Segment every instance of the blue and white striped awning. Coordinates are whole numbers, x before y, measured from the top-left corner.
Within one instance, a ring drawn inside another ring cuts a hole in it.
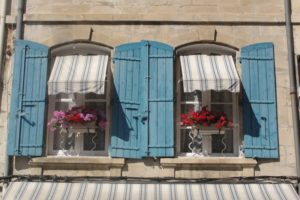
[[[242,184],[211,184],[189,183],[121,183],[107,182],[109,183],[89,182],[66,183],[60,182],[11,182],[4,194],[3,199],[6,200],[30,200],[34,199],[39,200],[53,199],[58,200],[62,199],[67,200],[79,199],[86,200],[96,200],[94,199],[109,200],[163,200],[167,199],[172,200],[180,199],[191,200],[199,199],[212,200],[295,200],[299,200],[299,197],[291,184],[264,184],[260,183]]]
[[[232,92],[240,92],[240,81],[232,56],[224,55],[217,56],[199,55],[187,55],[185,56],[180,56],[182,74],[183,88],[183,92],[192,92],[196,90],[204,91],[211,90],[219,91],[226,90]]]
[[[65,93],[69,94],[76,93],[88,93],[92,92],[98,94],[104,94],[106,73],[108,61],[108,55],[92,55],[88,56],[78,55],[71,55],[69,56],[60,56],[56,57],[52,70],[48,83],[48,95],[54,95],[60,93]]]

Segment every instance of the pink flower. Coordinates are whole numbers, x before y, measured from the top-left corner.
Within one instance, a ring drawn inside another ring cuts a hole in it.
[[[85,121],[89,121],[87,122],[92,121],[96,120],[96,116],[92,114],[86,114],[83,119]]]
[[[65,118],[65,113],[62,111],[55,111],[54,110],[53,115],[56,119],[60,120]]]

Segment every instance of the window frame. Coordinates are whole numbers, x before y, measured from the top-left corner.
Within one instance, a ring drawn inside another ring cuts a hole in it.
[[[109,135],[107,128],[105,130],[105,137],[104,150],[94,151],[83,150],[85,149],[83,148],[84,142],[84,133],[77,134],[74,142],[75,146],[74,151],[72,150],[62,150],[64,149],[55,150],[53,149],[54,145],[54,134],[56,133],[51,132],[48,126],[47,133],[48,140],[47,144],[48,150],[47,152],[49,155],[66,156],[107,156],[108,152],[108,138],[109,140],[108,133]],[[76,106],[76,102],[80,103],[77,105],[82,105],[89,102],[96,102],[105,103],[106,111],[107,113],[107,95],[105,95],[105,99],[100,99],[96,98],[92,99],[86,99],[85,94],[81,94],[77,99],[76,97],[76,101],[77,102],[73,101],[75,99],[74,94],[70,94],[68,98],[58,98],[58,95],[51,95],[49,96],[48,115],[48,122],[51,117],[54,110],[55,110],[55,106],[57,102],[63,102],[70,103],[68,107],[70,108],[74,106]],[[75,128],[74,131],[76,130]],[[74,153],[76,152],[77,154]]]
[[[111,59],[111,51],[113,48],[107,45],[100,43],[82,40],[75,40],[77,41],[68,42],[61,44],[56,45],[50,48],[49,64],[48,71],[48,80],[52,70],[54,63],[56,56],[76,55],[80,54],[81,55],[107,55],[109,62]],[[107,68],[105,82],[106,82],[105,87],[106,117],[107,121],[107,125],[105,131],[105,151],[99,151],[88,153],[84,150],[78,155],[73,156],[108,156],[109,154],[108,150],[109,150],[110,139],[111,121],[111,97],[112,79],[112,75],[111,62],[107,63]],[[46,131],[45,152],[46,156],[67,156],[59,153],[61,152],[53,150],[53,137],[50,132],[49,127],[47,127],[45,133]],[[47,116],[47,120],[50,119],[51,113],[49,108],[52,106],[53,111],[56,102],[55,95],[47,95],[48,104],[46,107]],[[54,101],[51,106],[51,101]]]
[[[236,53],[239,49],[235,47],[222,43],[210,41],[202,41],[198,42],[194,42],[182,45],[176,48],[175,77],[175,96],[176,100],[175,109],[175,129],[176,151],[176,156],[195,156],[195,153],[185,153],[181,151],[181,136],[182,132],[181,119],[181,107],[182,103],[183,103],[181,99],[182,95],[182,80],[180,60],[180,56],[185,55],[205,54],[208,55],[229,55],[233,56],[234,61],[236,57]],[[239,99],[240,99],[240,93],[236,94],[234,93],[232,94],[233,116],[233,120],[234,124],[233,131],[233,153],[210,153],[208,157],[218,157],[222,156],[229,157],[238,157],[242,155],[240,147],[242,144],[241,137],[241,133],[242,133],[240,124],[241,118]],[[193,105],[200,103],[195,101],[188,102]],[[210,99],[204,99],[205,102],[209,101],[209,107],[211,104]],[[209,143],[209,141],[206,142]]]

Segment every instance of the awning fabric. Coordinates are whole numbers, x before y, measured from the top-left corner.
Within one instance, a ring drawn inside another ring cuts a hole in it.
[[[69,94],[74,93],[87,93],[92,92],[98,94],[104,94],[105,82],[106,73],[108,61],[108,55],[95,55],[91,56],[75,55],[69,56],[60,56],[56,57],[48,83],[48,95],[54,95],[60,93],[65,93]]]
[[[190,200],[194,199],[221,200],[250,200],[248,199],[257,200],[297,200],[299,197],[291,184],[257,184],[253,183],[249,184],[211,184],[189,183],[115,183],[111,182],[107,183],[87,182],[73,183],[51,182],[11,182],[3,197],[4,200],[16,200],[20,199],[24,200],[31,199],[36,199],[40,200],[49,199],[64,199],[69,200],[78,199],[91,200],[89,199],[114,200],[120,199],[133,200],[138,200],[145,199],[149,200],[182,199]]]
[[[224,55],[217,56],[199,55],[187,55],[185,56],[180,56],[182,74],[183,88],[184,92],[192,92],[196,90],[204,91],[211,90],[219,91],[223,90],[227,90],[231,92],[240,92],[240,81],[232,56]]]

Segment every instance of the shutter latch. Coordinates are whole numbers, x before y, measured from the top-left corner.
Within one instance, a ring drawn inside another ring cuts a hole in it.
[[[24,112],[18,111],[17,114],[17,116],[21,117],[26,115],[30,115],[29,114],[28,112]]]

